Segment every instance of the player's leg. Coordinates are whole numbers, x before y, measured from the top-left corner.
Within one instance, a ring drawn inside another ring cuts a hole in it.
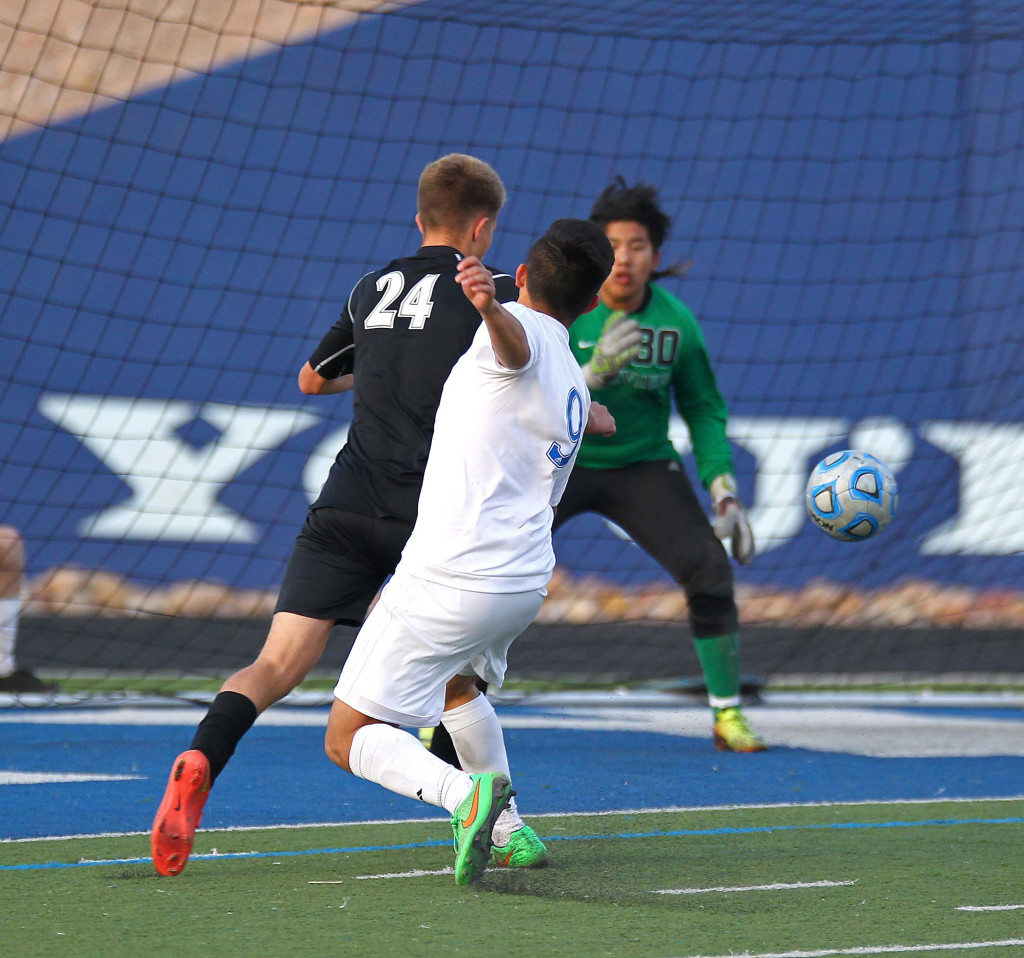
[[[367,781],[374,782],[398,794],[447,809],[460,843],[455,865],[456,883],[465,885],[475,881],[484,872],[491,848],[490,835],[496,819],[511,798],[512,790],[508,777],[500,772],[472,775],[447,764],[423,748],[415,737],[399,728],[367,717],[337,698],[332,708],[325,739],[327,756],[342,768]]]
[[[162,802],[153,823],[151,841],[154,865],[161,874],[176,875],[185,867],[209,790],[260,713],[294,689],[321,658],[329,633],[336,621],[359,623],[386,576],[394,569],[410,530],[409,524],[370,519],[333,509],[312,510],[295,544],[280,591],[278,605],[265,643],[256,660],[227,679],[195,732],[190,748],[175,759]]]
[[[325,736],[325,751],[329,758],[342,769],[411,799],[445,808],[452,814],[472,791],[471,775],[442,762],[420,747],[412,735],[395,726],[366,715],[336,697],[332,707]]]
[[[433,731],[430,752],[471,772],[486,769],[501,769],[507,771],[509,767],[501,727],[493,708],[483,694],[463,703],[447,701],[441,724]],[[523,821],[513,797],[508,808],[498,819],[492,836],[494,844],[491,862],[499,867],[544,867],[548,862],[547,850],[535,831]],[[555,515],[553,531],[574,516],[591,508],[592,492],[585,478],[577,482],[578,468],[572,474]],[[486,694],[488,683],[476,676],[476,688]]]
[[[575,467],[555,514],[552,529],[552,535],[563,524],[571,518],[594,507],[590,503],[593,497],[591,487],[585,477],[587,470]],[[451,764],[462,767],[457,750],[447,725],[443,722],[435,728],[420,729],[419,738],[434,755]],[[477,687],[483,694],[487,693],[487,683],[478,678],[476,682]]]
[[[440,727],[448,730],[460,767],[468,772],[501,771],[510,777],[510,769],[501,725],[492,704],[484,694],[456,697],[448,693]],[[547,849],[533,829],[521,819],[514,797],[497,821],[492,834],[493,845],[492,862],[499,867],[534,868],[547,866],[548,860]],[[481,681],[475,675],[468,678],[475,693]]]
[[[151,848],[155,869],[163,875],[177,875],[185,867],[210,789],[244,736],[262,711],[292,690],[310,671],[322,655],[333,620],[320,620],[279,611],[274,615],[268,637],[256,661],[233,675],[225,683],[196,730],[190,748],[175,759],[162,802],[154,819],[151,837]]]
[[[204,753],[210,762],[211,781],[215,781],[233,754],[238,743],[251,726],[259,714],[293,690],[306,676],[321,658],[335,620],[310,617],[280,610],[274,614],[266,640],[256,660],[228,678],[196,731],[191,747]]]
[[[20,613],[20,597],[24,559],[24,546],[20,535],[16,529],[10,526],[0,526],[0,679],[2,691],[21,691],[10,687],[15,684],[16,675],[15,651]]]
[[[463,768],[450,732],[444,721],[444,717],[442,714],[442,722],[434,728],[419,729],[419,739],[429,750],[433,754],[444,761],[459,768]],[[477,677],[475,681],[475,687],[485,696],[488,689],[487,683]]]
[[[473,790],[471,774],[443,762],[418,746],[415,738],[394,725],[369,716],[337,697],[332,706],[325,737],[325,750],[329,758],[342,769],[412,799],[445,808],[453,815]],[[343,670],[338,690],[347,697],[362,686],[370,671],[377,668],[377,661],[372,655],[365,655],[358,638],[350,661],[355,672]],[[367,624],[366,642],[387,643],[390,623],[370,620]],[[400,702],[374,691],[375,698],[388,699],[387,712],[397,715]],[[457,676],[450,684],[461,689],[472,680]]]
[[[670,460],[639,464],[618,470],[608,470],[593,480],[605,484],[602,513],[619,525],[683,587],[687,594],[691,630],[715,717],[714,740],[719,750],[762,751],[766,746],[750,729],[740,707],[740,642],[733,573],[726,551],[716,536],[687,476],[680,465]]]
[[[24,542],[18,530],[12,526],[4,525],[0,527],[0,693],[27,693],[52,691],[57,687],[52,684],[45,683],[27,669],[18,668],[16,660],[16,647],[21,609],[21,592],[24,569]]]
[[[477,635],[487,629],[476,608],[481,604],[475,595],[398,573],[391,579],[358,635],[337,684],[326,740],[326,752],[337,765],[403,795],[448,809],[456,841],[456,880],[461,884],[474,880],[483,870],[491,851],[491,834],[496,820],[512,798],[507,768],[491,768],[471,773],[457,769],[423,749],[416,738],[393,726],[423,727],[437,723],[447,700],[456,709],[480,697],[473,674],[457,675],[446,683],[444,677],[481,651]],[[539,609],[539,596],[535,596],[528,610],[511,608],[484,595],[491,631],[497,619],[521,631]]]
[[[506,672],[508,648],[536,616],[542,605],[545,589],[532,592],[473,598],[475,609],[466,616],[467,621],[476,621],[474,633],[478,638],[478,651],[462,670],[463,675],[481,679],[500,688]],[[470,695],[460,699],[447,694],[442,722],[450,731],[463,768],[470,772],[497,770],[508,772],[509,764],[502,729],[491,702],[469,685]],[[532,828],[522,820],[513,798],[496,823],[492,837],[494,844],[492,862],[499,867],[543,867],[548,863],[547,849]]]

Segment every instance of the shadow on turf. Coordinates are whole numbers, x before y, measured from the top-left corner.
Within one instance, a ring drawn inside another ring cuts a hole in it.
[[[749,855],[739,843],[729,842],[724,848],[687,836],[649,831],[639,835],[569,836],[542,835],[551,859],[545,869],[489,869],[475,889],[492,894],[595,903],[665,908],[675,913],[693,910],[711,914],[723,908],[739,914],[762,906],[763,902],[754,896],[748,903],[725,897],[654,894],[661,889],[751,884]],[[756,838],[758,862],[775,862],[780,854],[790,859],[796,854],[793,835],[781,832]],[[815,833],[808,833],[805,855],[817,866],[822,846]]]
[[[575,841],[571,843],[554,842],[548,845],[551,859],[547,867],[542,869],[489,869],[477,887],[480,891],[510,895],[519,895],[585,902],[620,900],[624,897],[649,898],[653,880],[651,871],[667,870],[676,871],[680,866],[680,849],[666,844],[648,851],[648,868],[637,870],[635,842]]]
[[[158,879],[164,876],[159,875],[151,865],[147,864],[134,865],[120,869],[112,873],[111,877],[115,879],[124,880],[153,879]]]

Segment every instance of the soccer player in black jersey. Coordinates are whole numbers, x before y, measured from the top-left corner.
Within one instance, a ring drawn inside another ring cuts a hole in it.
[[[175,759],[164,797],[153,824],[151,844],[155,868],[163,875],[176,875],[184,869],[209,789],[258,715],[295,688],[320,659],[334,624],[359,625],[383,582],[394,570],[415,521],[418,498],[442,388],[453,366],[472,341],[481,318],[456,281],[457,264],[466,256],[483,257],[490,246],[497,216],[507,197],[499,175],[484,161],[462,154],[450,154],[427,165],[419,180],[416,221],[424,239],[421,249],[359,279],[340,317],[299,372],[299,388],[305,394],[331,394],[353,389],[353,417],[348,436],[294,544],[268,636],[258,658],[226,681],[194,735],[190,749]],[[519,293],[511,275],[494,275],[499,300],[514,301]]]

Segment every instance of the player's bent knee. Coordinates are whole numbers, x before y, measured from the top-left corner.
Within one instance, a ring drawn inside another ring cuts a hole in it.
[[[705,562],[688,581],[686,587],[691,625],[696,636],[723,635],[736,631],[738,627],[738,614],[734,593],[734,577],[729,558],[716,539],[713,548],[705,551]]]
[[[735,603],[713,599],[709,602],[704,602],[691,600],[690,607],[690,623],[694,637],[698,638],[727,635],[737,632],[739,628],[739,620]]]
[[[343,769],[351,772],[351,754],[354,737],[364,726],[379,724],[378,720],[361,713],[339,699],[335,698],[329,717],[325,738],[325,751],[330,760]]]
[[[349,758],[351,750],[351,736],[343,734],[339,731],[328,728],[325,737],[325,751],[328,758],[335,764],[347,771],[351,771],[349,764]]]
[[[337,717],[333,709],[325,735],[325,752],[331,761],[346,771],[351,771],[350,758],[353,737],[355,730]]]
[[[445,710],[456,708],[471,701],[481,693],[476,675],[456,675],[446,684],[445,695]]]

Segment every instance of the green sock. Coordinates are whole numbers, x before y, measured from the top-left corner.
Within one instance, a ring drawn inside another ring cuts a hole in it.
[[[695,638],[694,642],[708,691],[710,705],[716,709],[738,705],[740,700],[739,632],[735,632],[722,636]]]

